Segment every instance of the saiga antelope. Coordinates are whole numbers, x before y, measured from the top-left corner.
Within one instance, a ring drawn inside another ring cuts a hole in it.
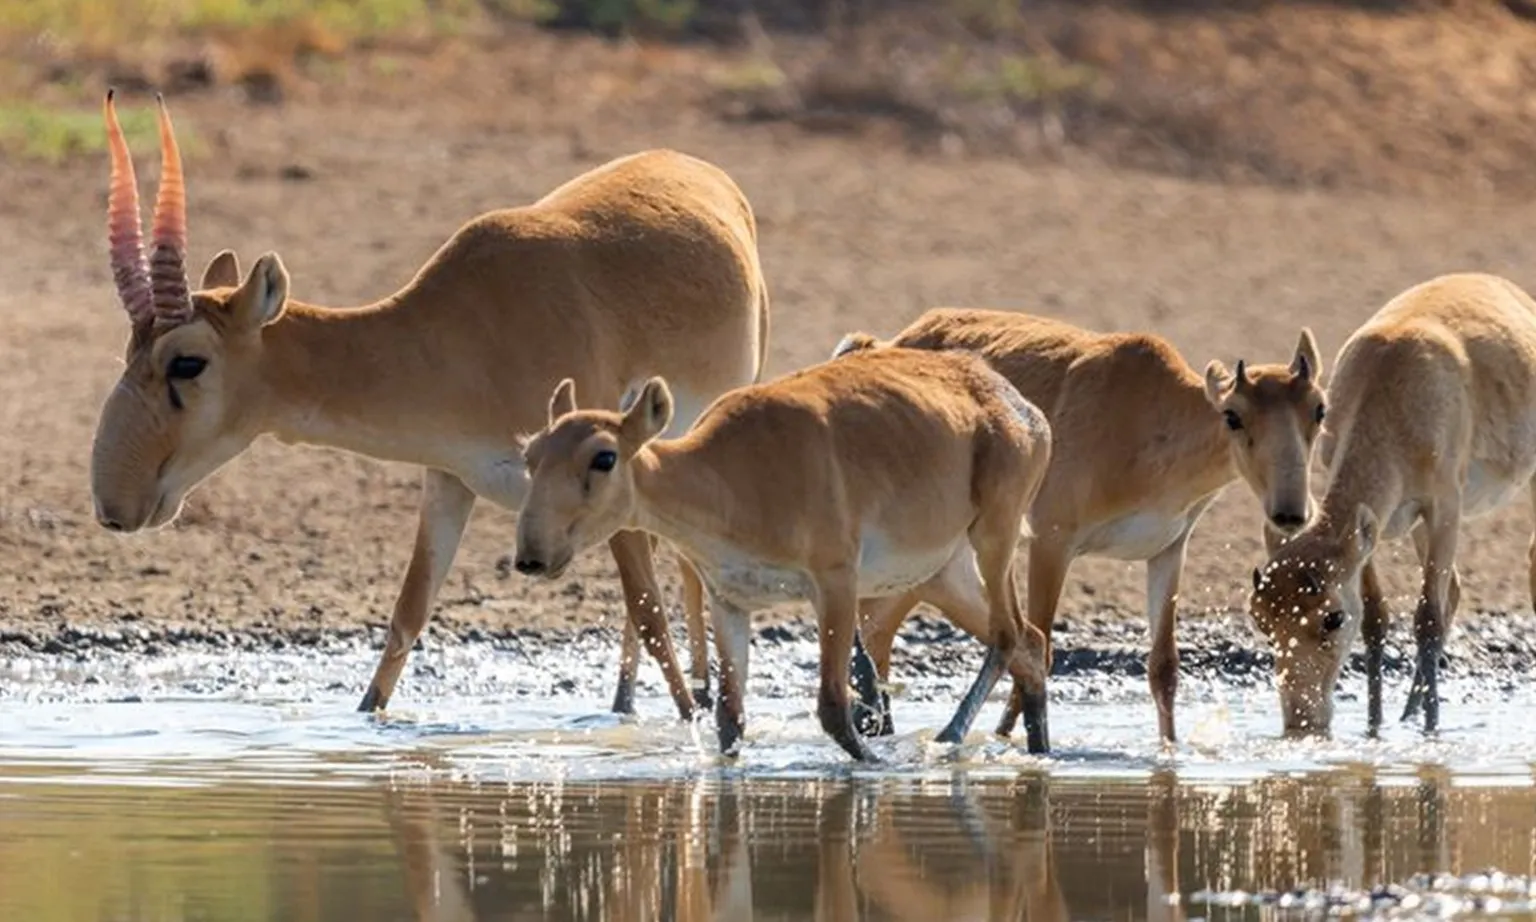
[[[1319,448],[1329,479],[1316,518],[1254,571],[1250,611],[1258,627],[1272,642],[1286,736],[1327,735],[1331,730],[1333,688],[1355,635],[1365,631],[1369,729],[1374,734],[1381,723],[1381,669],[1387,614],[1372,556],[1380,541],[1411,532],[1422,567],[1422,587],[1415,615],[1416,667],[1403,721],[1422,711],[1426,733],[1438,729],[1438,666],[1446,633],[1460,598],[1455,560],[1460,522],[1503,506],[1536,475],[1536,302],[1510,281],[1487,274],[1452,274],[1430,279],[1397,295],[1361,326],[1341,347],[1330,387],[1331,411]],[[1536,540],[1532,540],[1530,581],[1536,598]]]
[[[751,610],[780,601],[808,599],[818,612],[821,655],[818,715],[825,731],[856,760],[874,759],[850,722],[848,677],[860,597],[897,593],[929,580],[985,609],[988,621],[981,633],[1024,690],[1030,751],[1044,751],[1047,733],[1034,708],[1044,691],[1043,650],[1038,633],[1023,629],[1012,575],[1015,548],[1050,458],[1050,432],[1043,415],[980,359],[966,354],[889,349],[817,365],[769,382],[738,388],[715,400],[681,438],[658,441],[673,417],[673,398],[661,377],[650,380],[625,412],[577,408],[573,383],[566,379],[552,394],[547,428],[528,439],[525,456],[532,483],[517,528],[516,564],[521,572],[559,578],[575,555],[621,529],[643,529],[672,543],[693,563],[710,589],[720,672],[716,716],[721,751],[734,755],[744,728]]]
[[[531,205],[481,214],[451,236],[403,289],[368,306],[333,310],[289,300],[289,276],[275,252],[260,257],[242,282],[234,252],[224,249],[208,263],[199,291],[188,290],[185,192],[175,138],[163,101],[159,108],[162,168],[149,261],[143,255],[134,171],[108,92],[105,107],[112,162],[109,229],[114,280],[132,326],[123,373],[102,408],[90,463],[95,512],[100,524],[119,533],[163,526],[176,516],[188,492],[263,434],[426,468],[414,549],[379,663],[359,710],[384,709],[455,555],[477,496],[515,511],[528,486],[520,449],[510,433],[540,426],[550,388],[569,375],[596,401],[615,406],[626,389],[656,373],[668,376],[676,388],[675,431],[681,431],[715,395],[760,377],[768,338],[768,296],[758,260],[754,214],[739,188],[717,167],[677,152],[656,150],[623,157],[570,180]],[[622,581],[628,616],[615,711],[631,707],[639,636],[660,665],[680,714],[689,718],[695,705],[671,647],[652,564],[652,539],[624,530],[608,541]],[[700,609],[689,610],[696,692],[707,701],[708,654]],[[699,599],[697,576],[684,564],[685,602]]]
[[[1034,532],[1028,551],[1028,619],[1046,635],[1048,651],[1060,596],[1071,561],[1083,555],[1147,561],[1147,612],[1151,637],[1148,674],[1162,739],[1175,740],[1174,702],[1178,676],[1175,607],[1189,537],[1206,509],[1229,483],[1241,478],[1259,498],[1265,513],[1267,542],[1302,525],[1309,509],[1308,461],[1324,412],[1324,396],[1317,382],[1322,370],[1312,332],[1303,328],[1290,366],[1208,363],[1203,380],[1165,339],[1148,333],[1099,333],[1057,320],[1012,311],[942,308],[927,311],[886,344],[863,332],[846,336],[834,356],[888,346],[935,350],[966,349],[982,356],[1048,417],[1054,438],[1051,465],[1029,515]],[[973,635],[985,626],[984,611],[923,586],[901,595],[861,601],[861,633],[855,670],[864,708],[882,710],[888,733],[888,698],[877,689],[865,650],[881,680],[888,674],[891,646],[901,624],[919,602],[927,601]],[[1018,717],[1017,699],[1009,705],[997,732],[1007,736]],[[989,658],[982,673],[995,675],[1000,664]]]

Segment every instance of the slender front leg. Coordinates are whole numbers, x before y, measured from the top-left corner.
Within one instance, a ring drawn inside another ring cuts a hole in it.
[[[1175,641],[1176,601],[1189,538],[1192,529],[1186,529],[1174,542],[1147,561],[1147,606],[1151,643],[1147,667],[1151,692],[1158,711],[1159,733],[1165,743],[1176,742],[1174,706],[1178,681],[1178,653]]]
[[[358,707],[359,712],[380,711],[386,708],[411,648],[424,628],[436,596],[452,564],[476,499],[475,494],[458,478],[441,471],[429,469],[424,472],[418,527],[413,551],[402,588],[397,597],[385,647],[369,687]]]
[[[689,636],[693,700],[698,708],[706,710],[713,706],[710,688],[709,641],[704,610],[704,592],[701,578],[691,562],[679,553],[677,557],[681,578],[685,617]]]
[[[890,714],[889,696],[881,687],[881,679],[877,664],[863,644],[862,629],[855,632],[850,672],[855,697],[852,702],[855,726],[861,736],[870,737],[891,735],[895,732]]]
[[[818,625],[820,638],[820,686],[818,700],[818,716],[823,729],[854,759],[865,762],[878,761],[859,736],[854,725],[850,701],[849,675],[850,661],[857,629],[857,574],[850,570],[842,569],[816,575]]]
[[[688,686],[673,650],[659,588],[655,579],[649,534],[639,531],[619,531],[609,541],[609,547],[617,565],[629,619],[648,651],[661,668],[667,685],[682,719],[691,719],[694,708]],[[624,691],[622,685],[615,701],[615,710]],[[633,676],[631,673],[629,694],[632,699]]]
[[[1072,558],[1065,548],[1044,543],[1040,537],[1032,539],[1029,555],[1027,610],[1029,623],[1044,634],[1046,649],[1046,668],[1049,673],[1053,659],[1053,627],[1058,605]],[[1010,736],[1023,709],[1023,689],[1015,685],[1008,703],[996,729],[996,735],[1006,738]]]
[[[619,678],[610,712],[617,714],[631,715],[635,713],[634,702],[634,695],[637,678],[640,649],[639,637],[633,619],[626,614],[622,630],[619,674]]]
[[[1401,720],[1406,721],[1420,714],[1426,692],[1420,665],[1417,661]],[[1447,600],[1442,617],[1445,629],[1449,627],[1459,604],[1460,588],[1459,571],[1451,564]],[[1422,567],[1428,568],[1430,548],[1430,534],[1427,520],[1422,520],[1414,526],[1412,532],[1416,553]]]
[[[1366,663],[1368,703],[1368,737],[1378,737],[1383,718],[1382,672],[1388,616],[1385,600],[1373,560],[1368,560],[1362,568],[1361,581],[1363,608],[1362,633],[1366,648]]]
[[[738,754],[740,742],[745,730],[744,698],[748,674],[751,631],[749,613],[713,595],[711,601],[715,641],[720,664],[719,694],[715,703],[718,739],[722,754],[733,757]]]
[[[859,608],[859,630],[856,636],[852,672],[854,685],[861,699],[855,703],[855,716],[859,731],[866,736],[885,736],[894,734],[889,695],[881,686],[888,679],[892,646],[900,626],[920,601],[917,591],[910,591],[901,595],[861,600]]]
[[[1425,515],[1427,536],[1421,595],[1415,614],[1415,632],[1417,644],[1417,672],[1426,734],[1438,730],[1439,707],[1438,671],[1453,600],[1451,591],[1454,575],[1454,561],[1458,542],[1459,510],[1438,504]]]

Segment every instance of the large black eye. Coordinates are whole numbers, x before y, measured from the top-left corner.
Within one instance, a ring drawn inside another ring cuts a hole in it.
[[[1226,410],[1223,415],[1226,426],[1231,430],[1235,431],[1243,429],[1243,422],[1237,413],[1232,410]]]
[[[166,378],[173,380],[191,380],[197,378],[206,367],[207,361],[203,358],[192,356],[177,356],[169,362],[166,372]]]
[[[615,466],[617,458],[615,452],[610,450],[605,450],[597,453],[593,458],[591,462],[591,469],[600,472],[610,472]]]
[[[1345,620],[1345,614],[1341,611],[1330,611],[1323,618],[1322,625],[1325,631],[1330,632],[1336,631],[1341,628]]]
[[[1320,403],[1315,410],[1315,420],[1318,424],[1323,422],[1326,414],[1325,405]]]

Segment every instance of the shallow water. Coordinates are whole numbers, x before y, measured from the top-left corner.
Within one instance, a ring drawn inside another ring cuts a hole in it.
[[[985,733],[999,706],[991,704],[961,747],[933,743],[962,683],[914,680],[895,701],[898,735],[874,743],[886,765],[856,768],[821,733],[811,713],[814,652],[785,644],[754,652],[747,748],[734,764],[716,759],[710,723],[681,724],[651,683],[634,720],[608,715],[612,646],[596,641],[555,652],[454,647],[419,653],[387,719],[354,714],[355,690],[371,670],[373,651],[343,646],[267,655],[221,653],[0,661],[0,920],[705,919],[1213,918],[1432,917],[1471,913],[1534,919],[1530,875],[1536,872],[1536,729],[1529,720],[1536,693],[1450,681],[1441,737],[1431,741],[1395,724],[1375,743],[1360,738],[1364,704],[1348,686],[1333,742],[1299,744],[1274,739],[1278,718],[1273,689],[1186,681],[1180,692],[1181,745],[1168,752],[1155,745],[1152,709],[1142,681],[1078,678],[1052,681],[1052,755],[1039,759]]]

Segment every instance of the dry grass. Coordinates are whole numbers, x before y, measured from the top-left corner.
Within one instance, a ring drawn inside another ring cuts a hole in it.
[[[0,37],[38,40],[78,53],[106,53],[161,38],[208,32],[223,33],[291,27],[302,23],[306,29],[324,31],[340,41],[357,41],[406,32],[432,31],[479,12],[477,0],[245,0],[11,0],[0,6]]]
[[[107,147],[100,108],[53,107],[29,103],[0,103],[0,150],[11,156],[28,158],[58,164],[73,156],[100,154]],[[119,107],[120,121],[131,148],[148,154],[156,149],[156,122],[152,108]],[[178,123],[178,141],[187,160],[196,160],[202,150],[202,142],[194,128]]]

